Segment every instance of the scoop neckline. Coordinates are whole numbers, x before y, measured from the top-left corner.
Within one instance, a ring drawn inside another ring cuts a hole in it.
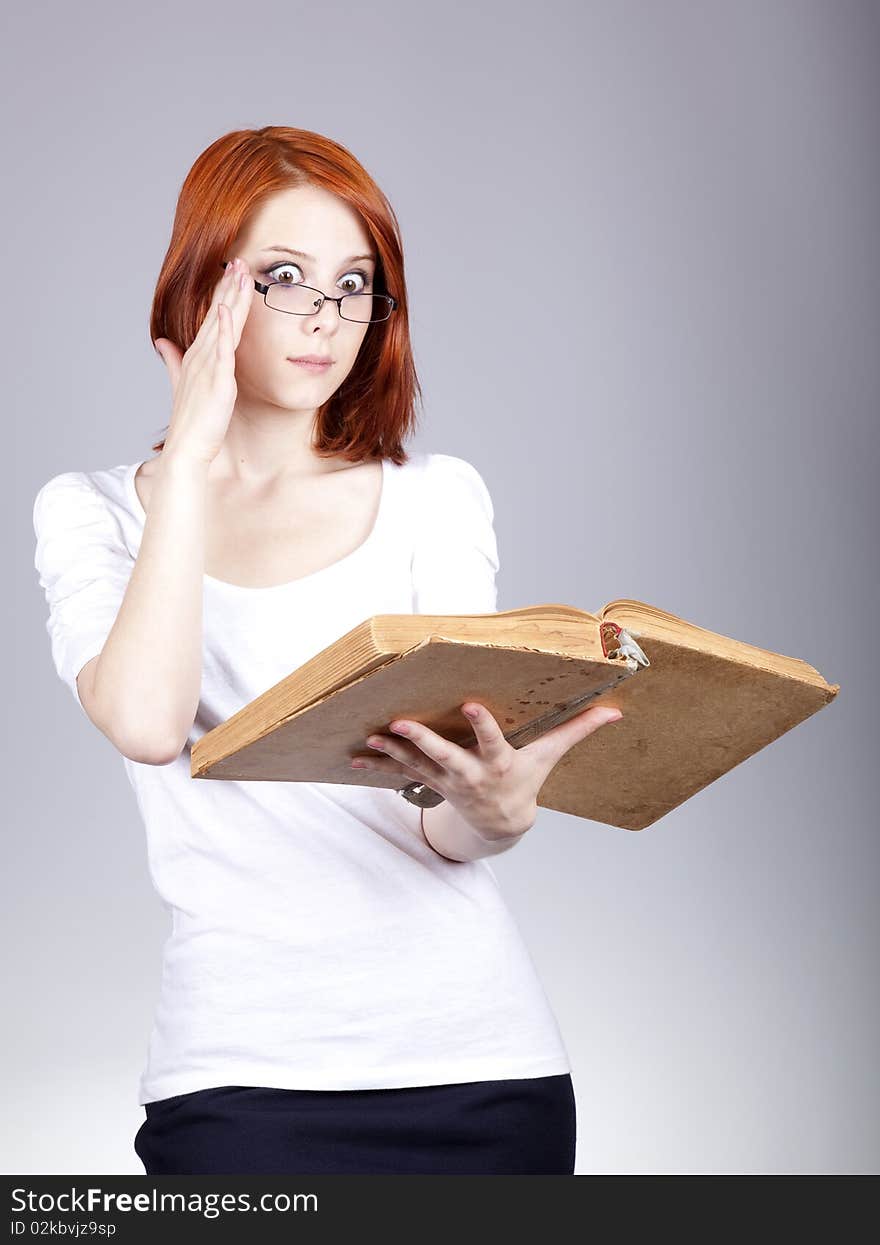
[[[380,460],[382,468],[382,478],[378,510],[372,528],[363,542],[353,550],[325,566],[307,574],[279,584],[264,586],[248,586],[240,585],[203,573],[203,581],[231,594],[254,595],[273,593],[307,584],[346,566],[360,557],[373,546],[384,524],[388,501],[389,460],[383,456]],[[125,488],[130,502],[142,526],[146,521],[147,516],[136,489],[135,476],[141,465],[148,460],[140,460],[130,465],[125,472]]]

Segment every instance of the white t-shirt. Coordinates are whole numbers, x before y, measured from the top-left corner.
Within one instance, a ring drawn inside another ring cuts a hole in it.
[[[478,471],[461,457],[410,451],[403,466],[384,459],[381,504],[373,531],[356,550],[327,567],[280,586],[244,588],[204,575],[202,696],[186,746],[171,764],[156,766],[123,759],[145,827],[151,879],[173,922],[164,950],[161,983],[138,1100],[141,1104],[208,1087],[234,1085],[331,1090],[389,1088],[568,1073],[571,1067],[557,1023],[532,961],[488,860],[452,862],[433,850],[420,831],[420,810],[394,790],[312,782],[192,780],[189,755],[195,741],[364,619],[384,613],[484,613],[496,610],[497,551],[491,497]],[[52,477],[34,499],[35,563],[49,608],[48,629],[55,669],[79,702],[75,676],[102,648],[118,611],[138,551],[146,517],[135,488],[137,463],[89,472],[71,470]]]

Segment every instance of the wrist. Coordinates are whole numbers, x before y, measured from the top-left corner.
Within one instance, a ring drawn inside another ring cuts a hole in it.
[[[446,859],[459,863],[468,862],[507,851],[523,837],[527,830],[519,830],[502,833],[494,833],[492,838],[477,832],[465,818],[447,800],[437,805],[421,809],[420,822],[423,837],[431,848]]]
[[[157,466],[160,471],[167,474],[185,474],[197,476],[207,476],[210,464],[207,459],[198,456],[180,447],[168,446],[166,442],[166,446],[162,451]]]

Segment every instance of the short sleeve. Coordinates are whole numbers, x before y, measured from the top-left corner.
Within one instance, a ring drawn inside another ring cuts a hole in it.
[[[79,472],[66,472],[51,478],[37,493],[32,510],[36,544],[34,563],[49,611],[46,624],[56,670],[82,708],[75,679],[85,664],[101,652],[117,615],[135,562],[124,543],[119,526],[102,497]]]
[[[416,530],[412,563],[413,612],[420,614],[479,614],[496,612],[497,590],[495,578],[500,566],[494,524],[494,508],[488,489],[478,470],[464,459],[444,454],[428,454],[419,482],[416,509]]]

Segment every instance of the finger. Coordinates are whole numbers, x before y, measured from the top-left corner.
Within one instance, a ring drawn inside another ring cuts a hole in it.
[[[236,268],[235,260],[227,261],[224,271],[218,279],[214,287],[210,306],[215,307],[225,297],[225,293],[232,288],[232,283],[235,276]]]
[[[371,748],[370,761],[377,756],[387,755],[399,764],[405,765],[417,772],[420,779],[426,781],[442,780],[448,774],[411,742],[395,737],[380,734],[370,736],[367,741],[367,746]]]
[[[390,725],[391,737],[378,736],[384,747],[395,756],[408,757],[408,763],[421,769],[426,766],[434,776],[452,776],[464,780],[478,762],[465,749],[441,736],[420,723],[407,720],[398,720]]]
[[[351,768],[354,773],[365,770],[377,772],[402,779],[408,782],[418,782],[422,783],[427,781],[424,773],[391,757],[375,756],[365,757],[357,756],[352,760],[357,762],[357,766],[352,763]]]
[[[214,317],[214,332],[205,338],[204,350],[213,349],[218,358],[227,358],[229,353],[221,349],[219,338],[221,331],[221,319],[224,328],[228,327],[230,346],[233,353],[238,344],[250,304],[250,296],[248,286],[253,290],[253,282],[243,261],[239,261],[237,266],[229,269],[229,283],[225,286],[221,284],[220,297],[217,301]],[[201,342],[197,354],[202,352]],[[221,317],[220,308],[222,304],[223,309]],[[242,306],[246,309],[242,315]]]
[[[220,325],[219,318],[219,311],[220,299],[211,306],[193,340],[181,360],[178,370],[182,367],[184,357],[187,367],[192,371],[197,371],[202,361],[216,351],[218,334]]]
[[[221,361],[227,361],[234,357],[234,346],[232,321],[230,309],[225,303],[219,303],[218,311],[217,358]]]
[[[554,763],[573,746],[602,727],[618,720],[623,716],[620,710],[610,705],[593,706],[547,732],[538,739],[527,745],[524,749],[541,758],[549,758]]]
[[[221,302],[229,306],[232,300],[235,283],[235,270],[231,262],[215,287],[209,307],[188,351],[190,358],[196,358],[206,351],[216,349],[219,326],[218,308]]]
[[[236,344],[240,339],[243,328],[247,319],[255,290],[254,280],[248,265],[241,260],[241,267],[235,282],[235,299],[233,305],[233,328]]]
[[[487,760],[497,760],[511,748],[498,722],[487,708],[477,702],[472,701],[461,705],[462,711],[472,726],[477,742],[478,751]]]

